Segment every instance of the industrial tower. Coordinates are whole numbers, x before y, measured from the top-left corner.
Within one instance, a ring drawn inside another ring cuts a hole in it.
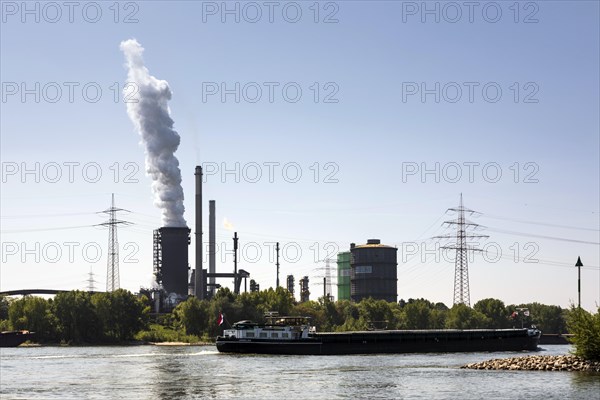
[[[116,215],[118,211],[129,211],[115,207],[114,193],[113,192],[111,206],[109,209],[100,212],[109,215],[109,220],[99,225],[102,226],[107,226],[109,230],[107,266],[106,292],[112,292],[120,288],[119,277],[119,249],[117,235],[117,225],[122,224],[131,224],[126,221],[117,220]]]
[[[470,299],[468,269],[468,251],[482,251],[482,250],[469,245],[467,239],[486,238],[490,236],[467,233],[467,229],[479,229],[481,225],[468,221],[465,217],[465,213],[472,215],[476,213],[474,210],[468,209],[463,206],[462,192],[460,198],[460,203],[458,208],[451,208],[446,211],[452,211],[457,213],[457,219],[443,222],[448,226],[452,226],[456,228],[456,235],[447,235],[437,236],[434,238],[440,238],[447,239],[456,237],[456,245],[441,246],[442,249],[452,249],[456,250],[455,263],[454,295],[453,304],[465,304],[470,307]]]
[[[325,286],[324,291],[326,294],[326,296],[332,296],[331,281],[331,274],[330,261],[334,261],[327,258],[325,260]]]

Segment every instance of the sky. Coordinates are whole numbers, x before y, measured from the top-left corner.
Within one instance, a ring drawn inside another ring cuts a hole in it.
[[[590,311],[600,305],[600,120],[599,3],[594,1],[480,2],[325,1],[267,2],[136,1],[124,2],[2,2],[1,47],[1,246],[0,291],[31,288],[88,289],[91,271],[96,290],[106,288],[108,231],[102,227],[113,192],[121,220],[132,223],[118,227],[120,286],[133,291],[152,286],[152,231],[162,226],[160,209],[154,206],[151,177],[146,174],[145,147],[127,112],[127,102],[136,97],[135,86],[130,86],[121,41],[136,39],[144,49],[143,60],[151,75],[167,82],[172,94],[168,107],[181,143],[175,153],[181,172],[186,222],[194,229],[194,167],[204,166],[204,232],[208,232],[208,199],[217,200],[217,272],[233,270],[232,237],[235,230],[240,238],[240,264],[263,289],[276,286],[274,242],[282,246],[280,278],[309,276],[312,300],[322,295],[327,259],[373,237],[398,248],[398,299],[421,298],[453,304],[454,258],[435,249],[453,241],[433,238],[454,233],[444,222],[455,219],[461,193],[466,207],[477,212],[467,218],[480,226],[475,233],[490,236],[478,239],[469,264],[470,302],[493,296],[509,304],[537,302],[565,307],[577,303],[577,257],[581,257],[581,302]],[[193,266],[194,242],[188,251]]]

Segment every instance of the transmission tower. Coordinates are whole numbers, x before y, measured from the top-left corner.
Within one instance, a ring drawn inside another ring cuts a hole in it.
[[[314,270],[324,270],[324,275],[316,276],[316,278],[322,278],[324,287],[324,296],[330,298],[328,299],[333,300],[332,289],[332,280],[331,267],[330,263],[338,261],[335,259],[325,258],[316,262],[324,262],[326,266],[317,268]],[[322,283],[317,283],[315,284],[319,285]]]
[[[109,215],[109,220],[99,225],[109,227],[107,269],[106,292],[112,292],[120,288],[119,277],[119,249],[117,235],[117,225],[122,224],[126,225],[131,223],[125,221],[117,220],[116,216],[119,211],[129,211],[115,207],[114,194],[113,192],[111,206],[109,209],[100,212]]]
[[[481,225],[468,221],[465,217],[465,213],[472,215],[476,213],[474,210],[468,209],[463,206],[462,192],[460,198],[460,205],[456,208],[451,208],[446,211],[457,212],[457,219],[443,222],[446,225],[456,227],[456,235],[449,234],[449,235],[436,236],[435,238],[445,239],[456,238],[456,245],[450,245],[442,246],[441,249],[452,249],[456,250],[455,263],[454,295],[453,304],[465,304],[470,307],[469,279],[468,276],[468,251],[483,251],[468,244],[468,239],[483,238],[490,237],[486,235],[478,235],[467,232],[467,229],[476,229],[481,228]]]
[[[96,291],[95,284],[97,282],[94,278],[93,268],[91,264],[90,267],[90,273],[89,271],[88,275],[87,284],[88,282],[87,290],[90,292],[94,292]]]

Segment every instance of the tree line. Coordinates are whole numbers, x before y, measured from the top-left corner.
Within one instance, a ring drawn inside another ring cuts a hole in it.
[[[356,303],[345,300],[333,302],[326,298],[300,303],[296,302],[287,290],[281,288],[235,294],[227,288],[221,288],[212,299],[200,301],[193,296],[181,303],[170,313],[157,316],[151,314],[151,301],[145,296],[137,296],[126,290],[121,289],[113,292],[91,294],[83,291],[59,293],[52,300],[28,295],[18,299],[0,298],[0,326],[1,330],[16,329],[25,329],[36,332],[38,342],[93,343],[118,343],[135,339],[147,341],[211,341],[225,329],[235,322],[242,320],[264,322],[264,314],[268,311],[275,311],[282,315],[310,317],[318,331],[343,331],[377,329],[461,329],[529,327],[534,325],[545,333],[568,333],[567,322],[570,310],[556,306],[537,303],[506,305],[503,301],[491,298],[480,300],[471,307],[461,304],[449,307],[442,303],[434,303],[425,299],[414,299],[402,300],[396,303],[369,298]],[[218,325],[219,314],[224,316],[224,325]],[[527,313],[520,309],[528,308]]]
[[[25,296],[19,299],[0,298],[0,330],[28,330],[36,333],[36,341],[43,343],[70,343],[74,344],[121,343],[133,339],[136,334],[147,326],[150,308],[144,301],[126,290],[121,289],[111,292],[92,294],[84,291],[74,291],[58,293],[54,298],[46,299],[35,296]]]

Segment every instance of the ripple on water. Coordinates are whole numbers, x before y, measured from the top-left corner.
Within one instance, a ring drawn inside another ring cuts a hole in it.
[[[514,357],[515,353],[417,354],[349,356],[272,356],[219,354],[214,346],[200,348],[192,346],[168,347],[139,346],[134,347],[51,347],[3,349],[1,353],[0,398],[79,399],[83,398],[98,399],[114,398],[125,399],[154,398],[158,399],[187,398],[277,398],[302,399],[369,398],[478,399],[485,398],[522,399],[525,392],[530,397],[541,397],[547,399],[594,399],[600,391],[600,374],[460,370],[458,366],[495,357]],[[544,354],[567,354],[570,346],[552,346]],[[526,392],[514,388],[526,388]]]

